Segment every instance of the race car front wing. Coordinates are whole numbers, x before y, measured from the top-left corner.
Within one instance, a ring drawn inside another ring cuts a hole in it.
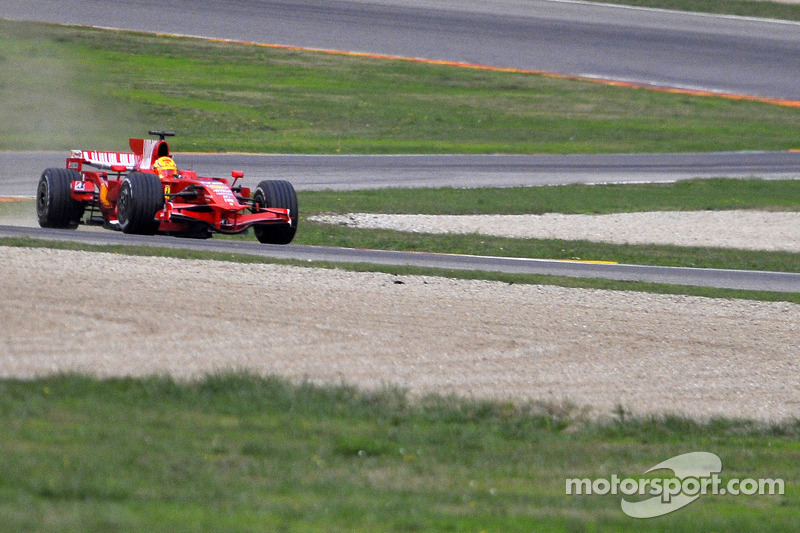
[[[279,208],[261,208],[256,212],[251,212],[251,208],[245,207],[234,209],[222,209],[215,206],[178,203],[167,201],[164,208],[155,215],[161,223],[160,231],[180,231],[186,223],[203,225],[215,232],[225,234],[239,234],[256,225],[278,225],[283,224],[291,226],[292,222],[290,210]]]

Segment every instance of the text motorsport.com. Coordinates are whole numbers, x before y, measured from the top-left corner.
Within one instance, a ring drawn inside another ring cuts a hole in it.
[[[719,477],[722,467],[721,459],[716,454],[705,452],[692,452],[671,458],[648,469],[645,474],[658,470],[669,469],[674,473],[674,477],[666,478],[621,478],[613,474],[610,479],[600,478],[594,480],[573,478],[566,480],[566,495],[599,495],[652,496],[641,501],[621,500],[622,512],[634,518],[650,518],[664,515],[684,507],[703,495],[783,495],[785,488],[784,479],[731,479],[724,483]]]

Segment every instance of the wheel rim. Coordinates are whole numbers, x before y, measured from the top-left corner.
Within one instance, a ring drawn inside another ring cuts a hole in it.
[[[37,214],[41,217],[46,214],[48,204],[47,200],[49,195],[48,194],[48,186],[46,180],[42,180],[39,185],[37,193]]]
[[[256,211],[266,206],[266,204],[263,193],[260,189],[257,189],[253,196],[253,201],[256,207]]]
[[[130,189],[128,185],[126,188],[126,183],[123,183],[119,194],[117,206],[118,214],[118,218],[121,223],[127,219],[127,212],[129,207],[130,201]]]

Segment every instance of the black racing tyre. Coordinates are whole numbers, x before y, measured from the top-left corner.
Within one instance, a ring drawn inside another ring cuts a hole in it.
[[[155,218],[158,211],[164,207],[164,198],[163,187],[159,178],[153,174],[137,172],[132,172],[125,177],[120,187],[117,206],[120,229],[126,234],[153,235],[158,229],[161,222]]]
[[[81,180],[81,174],[77,171],[64,168],[49,168],[42,173],[37,187],[36,206],[39,225],[44,228],[76,229],[84,212],[84,205],[80,202],[73,199],[71,195],[71,181]]]
[[[259,183],[253,195],[254,202],[260,207],[288,209],[290,213],[291,225],[254,225],[254,232],[259,242],[267,244],[289,244],[293,239],[296,233],[298,225],[298,206],[296,193],[291,183],[283,180],[266,180]]]

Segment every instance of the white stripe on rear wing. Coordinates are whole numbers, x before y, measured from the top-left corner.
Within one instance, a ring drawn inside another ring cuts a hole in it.
[[[136,156],[132,153],[111,152],[93,151],[82,151],[81,156],[84,163],[102,169],[110,170],[112,166],[125,166],[127,170],[132,170],[136,164]]]

